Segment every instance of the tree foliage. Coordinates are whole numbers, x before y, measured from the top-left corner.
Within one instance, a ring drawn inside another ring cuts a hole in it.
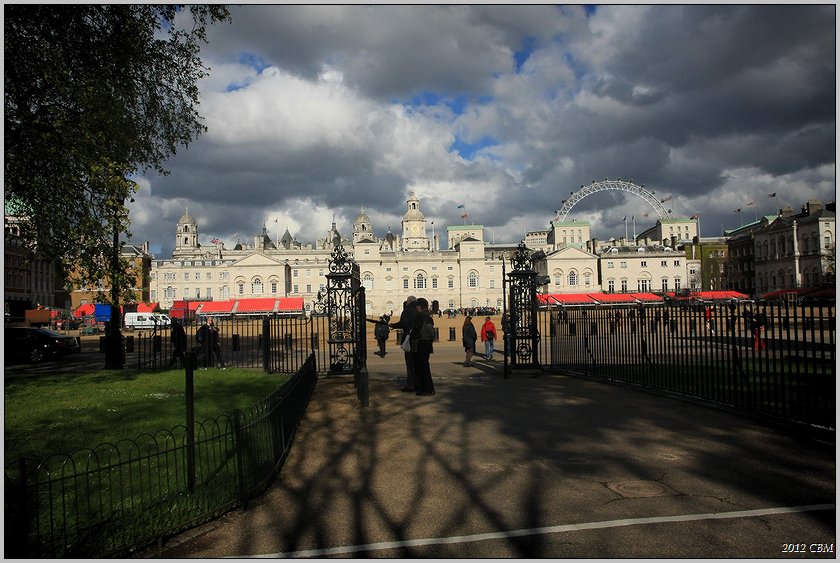
[[[59,259],[65,266],[82,270],[84,280],[98,280],[106,274],[118,283],[125,283],[101,256],[111,253],[114,232],[130,236],[128,215],[124,203],[137,187],[130,179],[135,173],[152,170],[165,175],[164,162],[206,130],[198,111],[199,93],[197,82],[209,73],[198,54],[208,25],[229,19],[227,8],[218,6],[130,5],[19,5],[6,5],[4,17],[5,87],[5,200],[22,218],[22,236],[33,242],[40,256]]]

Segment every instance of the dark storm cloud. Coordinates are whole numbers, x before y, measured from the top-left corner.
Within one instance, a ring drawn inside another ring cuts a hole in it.
[[[233,23],[212,27],[203,53],[214,72],[203,87],[209,132],[170,162],[172,176],[150,179],[134,231],[155,241],[171,231],[186,204],[200,212],[213,236],[254,236],[265,220],[296,221],[291,233],[306,243],[322,236],[334,213],[344,234],[362,206],[371,215],[377,235],[390,226],[397,233],[408,189],[417,188],[426,215],[442,232],[446,223],[461,223],[457,204],[466,200],[469,220],[492,227],[496,239],[519,240],[523,228],[542,229],[572,190],[606,177],[630,179],[672,199],[675,216],[703,213],[703,235],[717,235],[719,225],[738,226],[731,209],[757,198],[771,212],[766,193],[780,191],[796,209],[809,197],[833,199],[836,144],[835,5],[800,6],[616,6],[587,11],[580,7],[528,6],[245,6],[231,8]],[[590,217],[600,239],[624,233],[623,215],[647,212],[645,203],[618,191],[587,196],[572,212]],[[456,138],[467,144],[490,138],[493,142],[466,161],[449,151]],[[172,247],[167,235],[160,243],[166,256]]]

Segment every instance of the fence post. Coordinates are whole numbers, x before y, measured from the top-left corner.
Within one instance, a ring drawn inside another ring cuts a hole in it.
[[[244,452],[242,420],[242,412],[238,409],[233,412],[234,419],[235,451],[239,493],[243,509],[247,509],[247,498],[245,482],[244,467]]]
[[[271,345],[270,336],[270,322],[267,317],[263,318],[262,327],[262,336],[263,366],[264,372],[270,372],[271,355],[270,352]]]
[[[195,487],[195,443],[194,414],[194,370],[196,363],[196,355],[194,351],[189,351],[186,355],[185,369],[186,423],[186,447],[187,469],[187,487],[190,494],[194,493]]]

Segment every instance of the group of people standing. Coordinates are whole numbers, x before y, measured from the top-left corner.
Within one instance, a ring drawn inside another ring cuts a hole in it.
[[[433,343],[435,335],[433,318],[430,313],[428,299],[409,296],[403,306],[399,321],[388,325],[391,328],[402,329],[401,347],[404,351],[406,368],[406,384],[401,390],[405,392],[413,392],[420,396],[434,395],[435,391],[431,373],[429,360],[433,350]]]
[[[472,358],[475,353],[476,342],[479,336],[472,321],[473,316],[467,315],[462,326],[462,341],[465,351],[466,357],[463,366],[468,367],[472,366]],[[497,331],[495,326],[490,317],[488,316],[481,328],[480,333],[481,340],[485,345],[485,359],[489,361],[494,361],[493,355],[495,350],[495,341],[497,337]]]
[[[227,369],[221,355],[220,334],[212,317],[205,320],[196,332],[196,341],[199,348],[197,356],[198,361],[203,362],[204,369],[216,363],[220,369]],[[187,337],[183,326],[177,318],[172,318],[170,338],[172,346],[172,353],[169,365],[170,369],[176,367],[176,362],[179,358],[182,366],[186,364],[185,354],[187,345]]]

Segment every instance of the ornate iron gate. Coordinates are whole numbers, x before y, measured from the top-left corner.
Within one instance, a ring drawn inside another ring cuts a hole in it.
[[[505,377],[507,377],[509,369],[524,368],[539,368],[539,347],[540,335],[537,324],[538,317],[536,289],[542,279],[534,269],[534,263],[545,255],[541,251],[532,253],[525,246],[524,241],[519,244],[516,252],[511,259],[512,271],[506,274],[506,283],[509,289],[508,296],[509,327],[510,335],[506,334]]]
[[[328,375],[336,375],[353,374],[356,389],[363,406],[367,406],[367,382],[366,309],[365,290],[360,281],[360,270],[358,264],[352,260],[341,244],[336,244],[329,265],[326,292],[319,292],[315,308],[316,313],[327,314],[329,322],[329,336],[327,341],[329,349],[329,366]]]

